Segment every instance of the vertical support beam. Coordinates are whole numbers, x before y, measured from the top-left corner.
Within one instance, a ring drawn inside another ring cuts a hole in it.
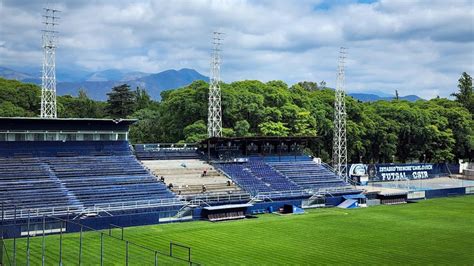
[[[189,246],[188,253],[188,261],[191,262],[191,249]]]
[[[63,231],[63,222],[61,219],[60,228],[60,234],[59,251],[59,265],[62,266],[63,262],[62,264],[62,243],[63,233],[62,235]]]
[[[125,262],[126,266],[130,265],[129,264],[129,243],[130,242],[126,241],[126,264]]]
[[[81,224],[80,231],[79,248],[78,264],[79,266],[81,265],[82,251],[83,235],[83,227]]]
[[[159,252],[155,251],[154,258],[154,265],[157,266],[158,264],[158,253]]]
[[[14,231],[13,246],[13,253],[12,258],[13,262],[13,266],[16,266],[16,232],[15,233]],[[15,204],[14,209],[14,228],[15,232],[17,229],[16,225],[17,211],[17,207]],[[20,230],[20,235],[21,233],[21,228]]]
[[[28,209],[27,227],[27,248],[26,253],[27,251],[26,265],[29,266],[30,264],[30,213]]]
[[[103,246],[103,237],[104,233],[103,235],[102,231],[100,236],[101,236],[100,242],[101,240],[100,255],[100,265],[103,266],[103,251],[104,253]]]
[[[4,204],[2,201],[1,208],[1,218],[0,241],[0,265],[4,264],[3,263],[4,244],[4,208]]]
[[[43,215],[42,228],[42,266],[46,265],[45,264],[45,215]]]

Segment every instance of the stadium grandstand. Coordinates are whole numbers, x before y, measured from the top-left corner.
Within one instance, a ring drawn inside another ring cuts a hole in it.
[[[304,138],[214,138],[197,145],[155,144],[130,145],[128,141],[128,128],[136,120],[84,119],[0,118],[0,190],[6,218],[39,217],[43,215],[68,216],[76,219],[95,218],[94,222],[100,227],[100,218],[104,216],[114,216],[133,215],[137,213],[149,213],[159,218],[153,222],[168,221],[181,218],[184,214],[200,220],[199,207],[222,205],[249,204],[243,211],[247,213],[264,212],[290,204],[301,207],[303,202],[316,194],[320,196],[347,193],[360,193],[321,164],[315,162],[301,152],[308,140]],[[122,223],[121,226],[140,225],[140,220],[132,224]],[[242,213],[229,207],[229,212]]]
[[[131,210],[157,208],[179,209],[182,203],[179,199],[143,167],[133,154],[128,143],[128,127],[136,120],[61,119],[10,118],[1,118],[0,123],[0,162],[0,200],[5,204],[5,217],[53,215],[95,216],[102,212],[115,213],[119,214]]]
[[[346,181],[336,174],[330,166],[303,153],[311,138],[302,137],[270,137],[210,138],[198,144],[130,144],[128,140],[128,128],[137,120],[125,119],[78,119],[0,118],[0,201],[2,205],[2,234],[4,238],[17,238],[41,233],[41,219],[43,219],[43,233],[50,234],[79,231],[86,227],[95,230],[194,220],[206,220],[214,222],[252,217],[256,214],[277,212],[303,213],[302,208],[329,207],[352,208],[383,204],[398,204],[426,198],[474,193],[474,181],[454,178],[452,171],[463,172],[461,168],[445,164],[405,164],[351,165],[350,178]],[[471,173],[472,165],[464,167],[464,172]]]
[[[128,128],[136,120],[83,119],[0,118],[0,200],[4,205],[4,217],[11,218],[39,217],[43,215],[67,216],[77,219],[91,219],[99,227],[104,216],[113,217],[132,216],[138,213],[153,218],[136,220],[132,223],[113,221],[122,226],[127,226],[187,219],[207,219],[202,214],[203,207],[220,206],[216,211],[249,214],[274,211],[288,204],[296,207],[337,206],[346,201],[364,203],[367,197],[383,202],[405,202],[410,198],[419,197],[421,188],[413,189],[417,183],[411,180],[411,186],[401,189],[400,184],[411,178],[404,176],[424,177],[446,177],[452,166],[418,164],[410,166],[379,165],[374,168],[377,174],[371,178],[370,186],[361,186],[361,179],[349,179],[348,183],[336,175],[330,166],[302,153],[312,138],[300,137],[270,137],[210,138],[198,144],[137,144],[132,146],[128,141]],[[246,206],[243,210],[234,210],[235,205]],[[393,180],[394,176],[403,176],[403,180]],[[468,181],[464,181],[463,186],[469,186]],[[413,172],[395,172],[409,170]]]

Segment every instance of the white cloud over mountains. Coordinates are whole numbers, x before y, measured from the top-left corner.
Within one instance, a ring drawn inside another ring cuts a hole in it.
[[[318,81],[325,80],[329,85],[334,87],[339,46],[348,47],[348,61],[346,73],[347,89],[352,92],[379,91],[392,94],[396,88],[402,95],[415,94],[424,97],[447,96],[456,90],[457,80],[463,71],[474,74],[474,0],[436,1],[395,0],[364,3],[349,0],[337,1],[252,1],[234,0],[154,1],[150,0],[124,1],[93,0],[87,1],[56,1],[52,4],[61,10],[60,40],[57,55],[58,67],[87,70],[101,70],[113,68],[152,72],[156,72],[171,68],[193,68],[207,75],[209,67],[212,31],[217,30],[226,32],[223,49],[222,79],[227,82],[245,79],[256,79],[264,81],[280,79],[290,84],[304,80]],[[15,67],[41,66],[41,12],[45,1],[3,0],[0,13],[0,65]]]

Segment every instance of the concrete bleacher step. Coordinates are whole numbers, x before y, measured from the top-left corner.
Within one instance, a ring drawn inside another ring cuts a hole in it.
[[[181,191],[181,194],[184,195],[203,194],[202,187],[200,186],[192,186],[194,187],[190,187],[174,188],[172,190],[173,192],[178,193]],[[223,193],[236,192],[241,190],[236,186],[233,187],[229,187],[213,188],[208,188],[207,187],[206,192],[217,193]]]
[[[142,164],[147,168],[155,175],[158,180],[163,175],[166,184],[173,184],[173,191],[177,194],[179,190],[182,195],[198,195],[202,193],[202,186],[206,185],[206,192],[232,192],[240,190],[240,187],[233,185],[227,187],[227,183],[231,180],[217,171],[216,172],[215,168],[204,161],[197,159],[187,159],[185,160],[150,160],[142,161]],[[203,176],[204,171],[206,171],[206,175]]]

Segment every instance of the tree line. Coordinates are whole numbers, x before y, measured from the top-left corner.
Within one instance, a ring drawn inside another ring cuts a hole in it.
[[[474,144],[474,101],[472,78],[464,72],[459,79],[458,92],[453,94],[454,100],[439,98],[423,101],[410,102],[397,99],[390,101],[361,102],[351,97],[346,97],[347,115],[347,132],[349,161],[370,163],[381,162],[408,162],[412,161],[431,162],[455,161],[459,159],[472,160]],[[289,86],[281,81],[262,82],[254,80],[245,80],[227,84],[222,82],[223,136],[310,136],[315,137],[306,151],[329,162],[332,149],[334,91],[326,87],[324,83],[302,82]],[[143,88],[132,89],[125,84],[112,88],[106,102],[94,101],[81,89],[77,97],[67,95],[58,97],[58,117],[101,118],[135,118],[140,120],[131,127],[130,138],[133,143],[180,142],[199,142],[207,137],[207,120],[208,84],[203,81],[197,81],[185,87],[161,92],[161,101],[154,101]],[[40,107],[40,90],[38,86],[0,78],[0,116],[38,116]]]

